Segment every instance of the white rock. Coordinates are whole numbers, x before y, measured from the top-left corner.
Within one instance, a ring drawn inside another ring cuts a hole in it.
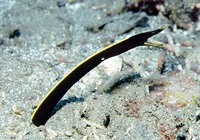
[[[89,72],[89,73],[84,76],[83,76],[81,80],[84,85],[90,90],[91,90],[91,91],[96,89],[100,84],[101,86],[102,80],[100,77],[99,73],[97,69],[93,69],[93,70]]]
[[[49,138],[52,139],[53,139],[58,136],[57,132],[51,129],[48,129],[46,130]]]
[[[117,56],[110,58],[106,60],[99,65],[99,69],[107,74],[107,75],[112,76],[117,74],[121,71],[122,67],[122,58],[118,57],[120,56]]]
[[[23,108],[22,109],[19,105],[15,104],[14,104],[12,108],[12,112],[13,110],[14,114],[22,116],[20,115],[22,115],[24,111]]]

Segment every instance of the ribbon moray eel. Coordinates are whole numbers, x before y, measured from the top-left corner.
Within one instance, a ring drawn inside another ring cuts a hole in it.
[[[95,53],[81,62],[67,74],[53,87],[40,103],[35,110],[31,117],[33,124],[37,126],[44,125],[51,116],[51,113],[56,105],[59,101],[70,88],[81,78],[91,70],[98,65],[103,61],[109,58],[120,54],[138,46],[144,45],[151,46],[161,46],[161,44],[157,44],[146,41],[151,37],[157,34],[162,31],[165,27],[160,28],[152,31],[146,32],[132,36],[110,45]]]

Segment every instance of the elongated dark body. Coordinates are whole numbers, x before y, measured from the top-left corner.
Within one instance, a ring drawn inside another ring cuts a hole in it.
[[[53,87],[37,107],[32,116],[32,121],[36,126],[43,125],[45,124],[50,117],[53,109],[59,101],[70,88],[82,77],[92,69],[98,65],[104,60],[109,58],[120,54],[138,46],[143,45],[146,43],[148,44],[147,40],[154,35],[162,31],[165,28],[159,28],[159,29],[152,31],[139,34],[123,40],[108,46],[98,52],[97,52],[80,63],[65,76]]]

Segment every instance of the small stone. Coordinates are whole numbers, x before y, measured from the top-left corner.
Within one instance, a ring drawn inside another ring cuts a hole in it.
[[[72,132],[68,131],[66,131],[65,134],[65,136],[70,137],[72,136]]]
[[[14,104],[12,108],[12,112],[13,110],[14,114],[19,115],[21,116],[23,112],[23,109],[21,108],[16,104]]]
[[[122,60],[119,56],[115,56],[115,57],[110,58],[106,60],[102,63],[99,65],[99,69],[103,71],[108,75],[111,76],[116,75],[121,71],[122,67]]]
[[[47,129],[46,131],[49,138],[52,139],[58,136],[57,132],[51,129]]]
[[[83,77],[81,81],[82,81],[82,83],[86,86],[88,90],[93,91],[102,84],[102,79],[100,77],[99,72],[95,69],[91,71]]]

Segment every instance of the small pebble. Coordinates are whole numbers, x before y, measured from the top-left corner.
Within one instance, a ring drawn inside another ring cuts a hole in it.
[[[47,130],[47,134],[50,139],[53,139],[58,136],[57,132],[51,129],[47,129],[46,132]]]
[[[15,115],[20,115],[21,116],[23,112],[23,109],[21,108],[16,104],[14,104],[12,108],[12,112],[13,111]]]
[[[91,71],[83,77],[82,78],[81,80],[83,84],[87,87],[88,90],[93,91],[102,84],[102,79],[100,77],[99,72],[95,69]]]
[[[68,131],[66,131],[65,134],[65,136],[70,137],[72,136],[72,132]]]
[[[108,75],[111,76],[116,75],[121,71],[122,67],[122,58],[118,57],[120,56],[117,56],[110,58],[106,60],[99,65],[99,69],[103,71]]]

